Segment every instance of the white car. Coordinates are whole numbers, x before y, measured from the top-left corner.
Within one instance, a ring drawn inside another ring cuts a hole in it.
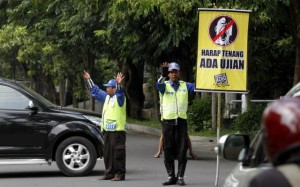
[[[227,177],[222,187],[247,187],[251,179],[256,175],[262,171],[269,168],[273,167],[271,163],[268,160],[265,154],[263,147],[262,137],[262,133],[263,132],[259,131],[250,143],[250,139],[248,135],[242,134],[237,134],[225,135],[220,138],[218,144],[218,151],[219,155],[228,160],[239,161],[239,162],[232,171]],[[293,97],[300,96],[300,83],[296,84],[284,97]]]
[[[232,171],[227,177],[223,185],[225,187],[243,187],[247,186],[252,177],[256,175],[263,170],[272,167],[271,163],[267,159],[263,149],[262,138],[262,134],[260,130],[250,144],[250,139],[248,135],[241,134],[225,135],[220,138],[218,145],[220,152],[221,156],[228,160],[240,161],[239,162]]]

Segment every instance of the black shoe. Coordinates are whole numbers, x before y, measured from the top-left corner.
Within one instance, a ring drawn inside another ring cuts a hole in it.
[[[185,184],[185,182],[183,178],[181,177],[179,177],[177,181],[177,185],[182,186],[186,185]]]
[[[110,180],[112,181],[121,181],[125,180],[125,176],[115,176],[115,177]]]
[[[161,184],[164,186],[171,185],[175,185],[177,181],[177,178],[173,177],[169,177],[169,180]]]
[[[106,176],[104,176],[98,180],[110,180],[115,177],[111,177],[104,175]]]

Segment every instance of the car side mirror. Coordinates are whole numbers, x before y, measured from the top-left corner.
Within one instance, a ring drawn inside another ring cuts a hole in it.
[[[225,135],[220,138],[216,150],[217,148],[217,153],[225,159],[230,160],[236,161],[240,161],[244,160],[247,154],[249,147],[250,143],[250,139],[248,135],[240,134],[233,134],[231,135]]]
[[[37,113],[38,109],[38,107],[34,102],[30,100],[28,105],[28,109],[32,110],[32,112],[30,112],[29,116],[30,114],[30,116]]]

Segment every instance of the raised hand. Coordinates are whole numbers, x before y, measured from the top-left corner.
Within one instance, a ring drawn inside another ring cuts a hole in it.
[[[88,72],[84,70],[83,72],[83,76],[85,79],[85,81],[90,89],[94,87],[95,84],[93,82],[91,78],[89,73]]]
[[[84,69],[83,73],[83,77],[87,79],[90,79],[90,74],[86,71]]]
[[[114,77],[117,83],[117,84],[121,84],[122,80],[124,79],[124,75],[120,72],[117,74],[118,75]]]
[[[169,63],[167,62],[163,62],[161,66],[161,74],[163,77],[167,77],[168,73],[168,67]]]

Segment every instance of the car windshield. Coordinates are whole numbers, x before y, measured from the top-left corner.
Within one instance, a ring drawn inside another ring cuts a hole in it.
[[[34,97],[41,102],[46,106],[50,108],[57,108],[60,107],[56,105],[51,102],[39,94],[27,87],[21,83],[19,82],[15,82],[18,86],[22,88],[28,92]]]
[[[286,97],[293,97],[300,96],[300,83],[299,83],[293,87],[285,96]]]

